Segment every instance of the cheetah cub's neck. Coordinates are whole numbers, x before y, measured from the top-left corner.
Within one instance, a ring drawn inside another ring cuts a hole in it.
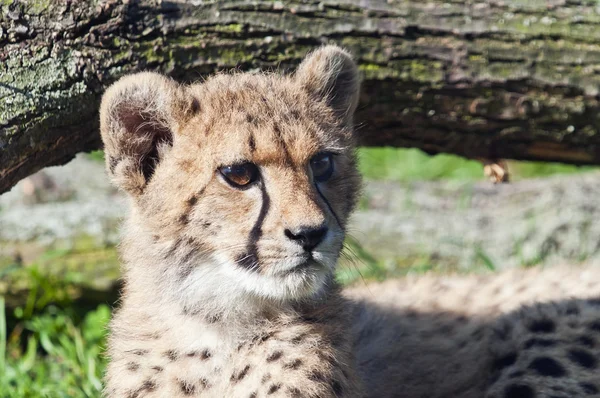
[[[308,56],[293,75],[246,74],[218,75],[203,83],[184,86],[153,72],[126,76],[107,90],[101,105],[101,132],[105,147],[109,177],[131,198],[131,212],[124,229],[122,251],[125,283],[122,304],[111,325],[107,396],[216,396],[305,396],[309,397],[360,396],[346,334],[347,326],[346,305],[340,295],[333,274],[342,245],[348,217],[355,204],[359,183],[354,152],[352,117],[358,98],[357,68],[347,53],[336,46],[326,46]]]

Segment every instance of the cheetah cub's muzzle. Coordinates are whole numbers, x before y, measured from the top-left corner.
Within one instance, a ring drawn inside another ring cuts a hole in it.
[[[131,264],[128,279],[151,280],[154,288],[187,306],[206,305],[208,297],[251,298],[280,300],[296,300],[316,296],[330,282],[343,242],[347,219],[355,204],[359,181],[356,165],[352,119],[358,97],[358,76],[356,66],[347,53],[336,46],[327,46],[309,55],[293,75],[259,74],[223,74],[212,77],[202,84],[181,85],[166,77],[152,73],[141,73],[123,78],[111,87],[104,96],[101,109],[101,130],[107,156],[107,169],[113,181],[131,196],[132,214],[127,223],[123,246],[125,263]]]

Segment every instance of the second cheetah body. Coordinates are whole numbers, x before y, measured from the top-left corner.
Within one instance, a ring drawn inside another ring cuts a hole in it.
[[[351,288],[344,294],[354,302],[352,334],[359,372],[370,397],[395,397],[418,398],[432,397],[543,398],[600,397],[600,268],[596,266],[556,267],[506,271],[484,275],[456,276],[418,276],[371,285]]]

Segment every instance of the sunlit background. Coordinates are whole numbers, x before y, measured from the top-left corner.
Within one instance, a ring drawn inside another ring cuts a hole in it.
[[[359,152],[360,168],[365,177],[364,192],[351,226],[339,270],[339,280],[345,284],[360,283],[413,273],[493,272],[501,268],[598,261],[600,233],[593,224],[597,208],[597,187],[600,177],[595,169],[554,164],[509,162],[512,183],[495,185],[485,179],[481,162],[448,155],[429,156],[414,149],[362,148]],[[102,354],[111,310],[118,299],[119,271],[117,248],[119,222],[125,210],[124,198],[109,185],[104,173],[102,152],[80,155],[66,166],[49,168],[22,181],[8,193],[0,197],[0,394],[17,397],[100,396],[105,361]]]

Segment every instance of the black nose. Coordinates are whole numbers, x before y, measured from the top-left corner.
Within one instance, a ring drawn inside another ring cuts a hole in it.
[[[326,234],[329,229],[325,226],[320,226],[318,227],[301,227],[293,232],[287,228],[285,231],[285,235],[290,239],[297,242],[307,251],[311,251],[317,246],[321,243]]]

